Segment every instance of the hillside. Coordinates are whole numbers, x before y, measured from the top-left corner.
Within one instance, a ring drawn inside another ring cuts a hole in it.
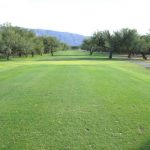
[[[32,29],[36,34],[38,36],[53,36],[59,39],[60,41],[65,43],[71,46],[77,46],[81,45],[85,37],[85,36],[77,34],[65,32],[54,31],[50,30],[38,29]]]

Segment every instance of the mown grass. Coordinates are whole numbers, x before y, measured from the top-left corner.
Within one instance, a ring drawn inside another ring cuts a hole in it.
[[[86,52],[72,51],[66,52],[59,52],[53,57],[46,55],[42,57],[38,56],[34,58],[16,58],[9,61],[4,61],[0,62],[0,149],[18,150],[23,149],[46,150],[59,150],[75,150],[77,149],[82,150],[100,149],[113,150],[128,150],[126,149],[146,150],[150,150],[150,88],[150,70],[127,61],[114,61],[105,60],[105,56],[95,54],[95,56],[90,56]]]

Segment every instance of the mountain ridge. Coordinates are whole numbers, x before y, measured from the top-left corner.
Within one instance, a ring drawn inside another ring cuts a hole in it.
[[[85,38],[86,38],[86,36],[74,33],[66,32],[57,31],[44,29],[30,29],[38,36],[51,36],[55,37],[62,42],[68,44],[70,46],[80,46]]]

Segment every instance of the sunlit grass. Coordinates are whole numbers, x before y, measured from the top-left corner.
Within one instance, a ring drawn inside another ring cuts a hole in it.
[[[52,57],[50,55],[38,56],[26,58],[15,58],[10,61],[4,61],[0,62],[0,149],[18,150],[23,149],[33,149],[37,150],[58,149],[83,149],[96,150],[104,149],[113,150],[111,149],[120,150],[135,149],[139,150],[143,149],[148,150],[150,147],[150,118],[149,120],[150,112],[150,70],[136,64],[126,61],[114,61],[99,59],[108,57],[96,54],[91,57],[88,53],[76,51],[69,51],[56,53],[56,56]]]

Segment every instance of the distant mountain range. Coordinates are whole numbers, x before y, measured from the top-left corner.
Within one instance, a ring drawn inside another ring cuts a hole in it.
[[[54,31],[50,30],[38,29],[32,29],[33,33],[34,31],[36,35],[39,36],[51,36],[55,37],[60,40],[60,41],[69,45],[70,46],[80,46],[85,38],[85,36],[77,34],[65,32]]]

